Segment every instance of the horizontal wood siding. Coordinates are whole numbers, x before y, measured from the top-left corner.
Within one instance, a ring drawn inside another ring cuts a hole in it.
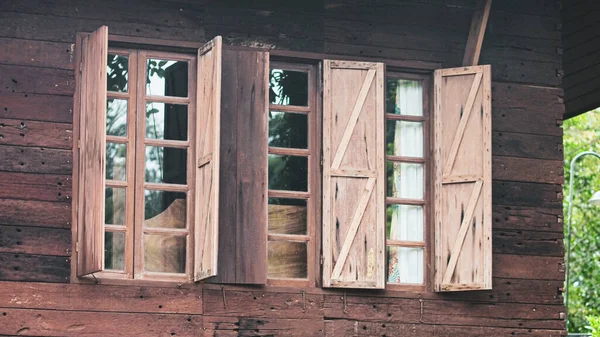
[[[200,0],[157,0],[107,1],[26,0],[0,2],[0,107],[0,305],[0,335],[51,336],[119,336],[124,335],[163,336],[416,336],[564,336],[562,287],[564,282],[562,192],[562,118],[570,88],[579,90],[581,97],[594,96],[580,89],[568,70],[572,63],[568,52],[575,51],[589,57],[598,52],[582,45],[586,40],[595,41],[588,30],[574,34],[566,21],[561,34],[561,12],[556,0],[494,1],[479,63],[492,65],[493,255],[493,290],[450,294],[404,291],[368,291],[205,284],[120,286],[101,284],[68,284],[71,271],[72,122],[75,85],[74,45],[77,32],[89,32],[107,24],[111,34],[202,43],[221,34],[225,44],[352,56],[438,62],[445,67],[460,66],[475,0],[391,0],[373,1],[310,0],[283,6],[279,1],[251,2],[229,1],[224,4]],[[584,1],[578,1],[574,9],[564,8],[565,20],[577,16]],[[588,82],[598,66],[593,66],[577,75]],[[596,15],[581,22],[592,28]],[[561,44],[561,35],[573,37]]]
[[[563,57],[564,77],[563,85],[565,93],[565,118],[569,118],[594,109],[600,107],[600,63],[597,62],[600,58],[600,5],[597,1],[589,0],[581,1],[563,1],[562,22],[563,29],[562,33],[564,53]]]

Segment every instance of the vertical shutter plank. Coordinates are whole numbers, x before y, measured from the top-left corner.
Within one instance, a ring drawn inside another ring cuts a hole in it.
[[[108,54],[108,29],[105,25],[82,39],[80,78],[78,92],[80,105],[79,128],[79,158],[77,218],[78,232],[77,277],[101,271],[103,267],[104,253],[104,199],[106,136],[105,128],[106,122],[106,100],[107,80],[106,65]]]
[[[385,283],[385,243],[384,232],[385,220],[384,209],[385,205],[384,164],[384,80],[384,64],[377,63],[325,60],[324,65],[323,156],[323,252],[324,256],[323,273],[323,286],[328,287],[365,288],[383,288]]]
[[[445,291],[491,289],[491,83],[489,66],[476,66],[436,71],[435,78],[435,199],[435,291]]]
[[[195,192],[196,190],[194,229],[195,240],[194,251],[194,282],[216,275],[217,269],[217,257],[219,197],[220,130],[221,76],[222,46],[221,36],[218,36],[199,49],[198,54],[197,80],[196,129],[196,163]]]

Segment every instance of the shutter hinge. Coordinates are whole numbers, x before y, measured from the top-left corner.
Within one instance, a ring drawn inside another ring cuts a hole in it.
[[[81,140],[78,140],[77,144],[77,148],[80,149],[81,147]]]
[[[82,72],[82,68],[83,68],[82,62],[80,62],[79,65],[79,72],[81,73]]]
[[[75,245],[75,252],[79,252],[79,242],[76,242]]]
[[[321,254],[320,258],[320,262],[322,266],[324,263],[324,258],[323,254]]]

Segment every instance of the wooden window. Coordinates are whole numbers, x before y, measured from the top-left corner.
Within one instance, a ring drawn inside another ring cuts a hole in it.
[[[491,86],[490,66],[474,66],[451,69],[443,69],[435,72],[435,115],[435,145],[434,149],[435,167],[435,291],[450,291],[492,289],[491,212]]]
[[[316,66],[303,64],[272,62],[270,67],[269,88],[269,98],[270,104],[268,114],[269,119],[268,152],[268,187],[268,278],[270,284],[287,284],[291,282],[314,285],[317,266],[316,223],[318,218],[319,186],[319,144],[317,128],[318,118],[316,99]]]
[[[212,41],[196,55],[133,49],[107,48],[108,28],[104,27],[83,39],[80,58],[82,63],[76,104],[79,103],[78,144],[77,231],[77,276],[99,273],[93,276],[121,279],[141,279],[179,281],[198,280],[216,274],[216,249],[218,182],[219,152],[219,120],[220,92],[220,37]],[[196,115],[196,106],[202,107],[202,111]],[[203,133],[197,137],[196,129]]]
[[[424,288],[427,278],[427,244],[429,203],[428,174],[430,165],[429,150],[429,76],[388,72],[386,79],[386,123],[385,127],[386,139],[385,147],[386,157],[386,254],[387,283],[390,288],[413,286]]]

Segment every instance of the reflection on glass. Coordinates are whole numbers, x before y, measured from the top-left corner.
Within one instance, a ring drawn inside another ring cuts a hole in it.
[[[387,186],[386,191],[388,197],[412,199],[423,199],[424,195],[423,191],[424,187],[423,172],[423,164],[398,162],[386,162],[387,176]]]
[[[104,262],[106,270],[110,270],[123,271],[124,269],[125,233],[121,232],[105,232],[104,238],[105,242],[105,258]]]
[[[164,96],[187,97],[188,95],[188,61],[178,61],[154,59],[147,59],[147,74],[146,95],[153,95]]]
[[[105,224],[114,225],[125,225],[126,197],[126,188],[117,188],[107,187],[105,190]]]
[[[108,54],[107,71],[107,90],[115,92],[127,92],[128,76],[128,57],[122,55]]]
[[[269,189],[278,190],[307,191],[308,185],[308,158],[306,157],[268,154],[268,169]]]
[[[308,73],[306,72],[293,71],[278,69],[271,69],[269,85],[270,86],[269,99],[271,104],[287,105],[306,106],[308,105]]]
[[[151,190],[145,190],[144,193],[145,200],[144,205],[144,227],[150,227],[173,228],[186,228],[186,193]]]
[[[423,116],[423,86],[421,81],[398,79],[388,79],[387,82],[386,108],[386,112],[392,114],[415,116]]]
[[[268,213],[268,229],[270,233],[285,234],[295,234],[302,235],[307,233],[307,213],[306,200],[298,199],[269,198]]]
[[[127,117],[128,101],[120,99],[110,99],[110,97],[107,101],[106,130],[106,135],[119,136],[127,136]]]
[[[271,111],[269,113],[269,146],[291,148],[299,148],[306,149],[308,145],[308,116],[303,114],[285,113],[281,112]]]
[[[396,121],[388,120],[386,124],[386,153],[390,155],[412,157],[423,157],[423,126],[421,122]]]
[[[158,235],[148,234],[144,234],[143,246],[144,248],[144,270],[148,272],[181,273],[185,273],[186,257],[186,236]]]
[[[122,181],[126,180],[126,153],[127,145],[118,143],[106,142],[106,179],[111,180],[118,180]]]
[[[386,238],[392,240],[410,241],[423,242],[424,238],[424,234],[423,207],[416,205],[399,205],[394,204],[386,206]]]
[[[395,247],[387,247],[388,275],[388,283],[417,284],[423,284],[423,279],[424,275],[423,270],[423,248]]]
[[[171,148],[150,146],[146,146],[145,157],[145,182],[157,183],[186,184],[187,180],[186,171],[187,173],[187,149]]]
[[[187,140],[188,128],[187,105],[171,104],[153,102],[146,104],[146,138],[173,140]]]
[[[278,241],[270,241],[268,244],[268,278],[307,278],[307,244],[305,243]]]

